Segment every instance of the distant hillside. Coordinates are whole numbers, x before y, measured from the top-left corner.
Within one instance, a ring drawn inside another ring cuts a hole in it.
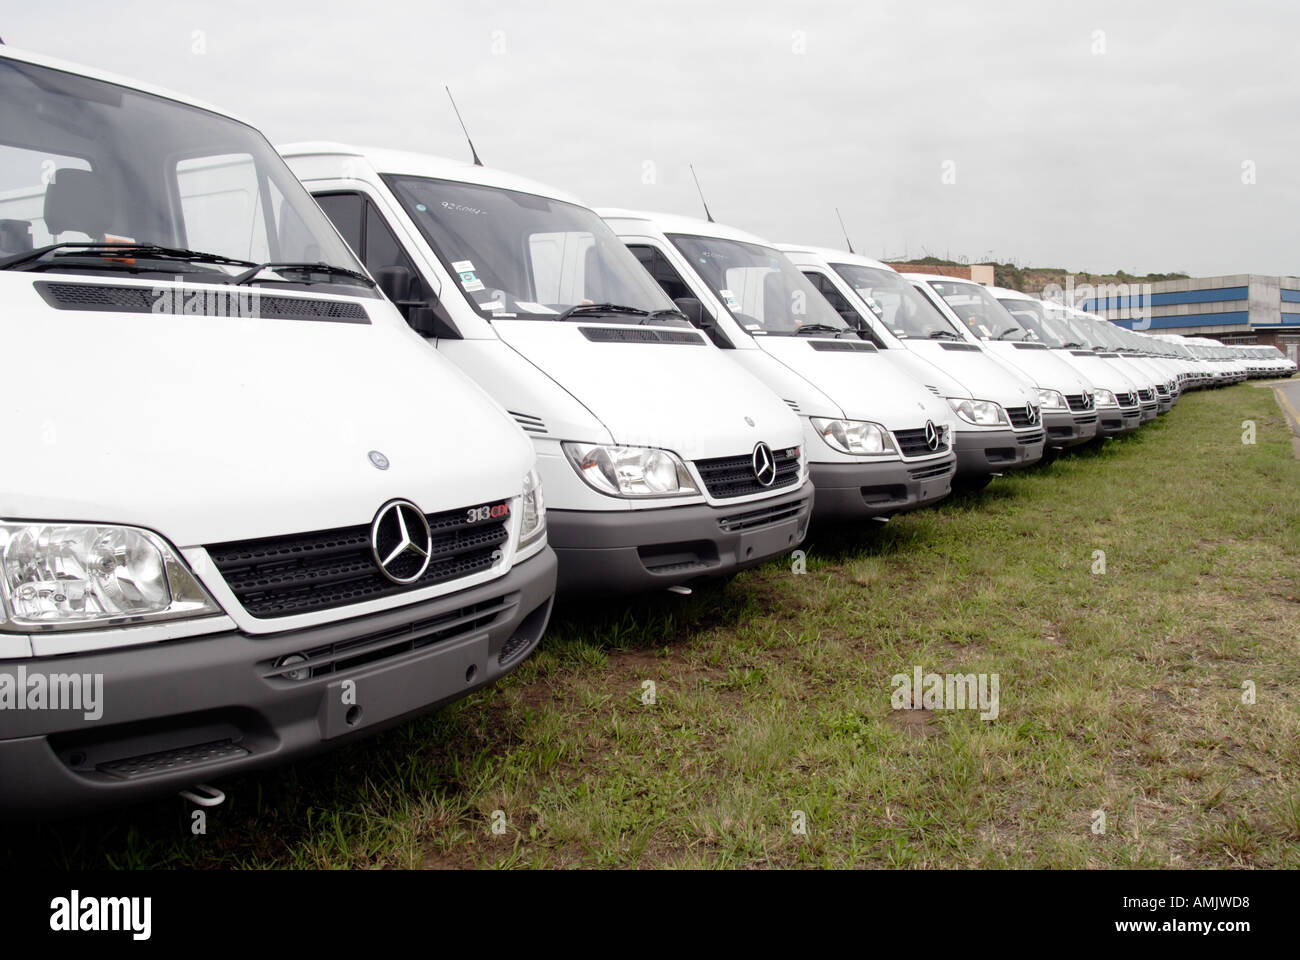
[[[1064,287],[1068,276],[1073,276],[1075,284],[1155,283],[1159,281],[1188,278],[1189,274],[1177,273],[1134,275],[1122,270],[1109,274],[1092,274],[1084,272],[1073,272],[1063,268],[1049,267],[1022,267],[1012,263],[985,264],[993,267],[997,286],[1034,294],[1040,293],[1047,284],[1056,284]],[[903,261],[906,265],[919,267],[936,266],[968,267],[973,264],[929,256],[922,258]],[[889,261],[896,264],[901,261]]]

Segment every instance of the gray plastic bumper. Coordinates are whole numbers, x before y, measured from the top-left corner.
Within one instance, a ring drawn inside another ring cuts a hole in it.
[[[277,764],[371,733],[452,701],[489,684],[522,662],[539,642],[549,620],[556,580],[556,558],[548,547],[494,581],[439,598],[378,613],[277,634],[252,635],[237,631],[91,653],[0,663],[0,672],[103,675],[102,716],[90,721],[78,710],[5,711],[0,751],[0,819],[55,817],[134,802]],[[275,674],[281,658],[296,654],[321,660],[308,678],[295,680]]]

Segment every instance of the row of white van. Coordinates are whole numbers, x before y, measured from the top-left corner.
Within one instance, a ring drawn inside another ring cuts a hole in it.
[[[320,143],[273,149],[254,128],[208,105],[99,72],[0,47],[0,292],[11,452],[0,497],[0,814],[55,815],[152,796],[316,751],[460,697],[516,667],[540,642],[557,591],[616,593],[661,589],[681,591],[792,551],[815,519],[883,519],[1156,417],[1220,361],[1166,340],[1135,335],[1080,313],[944,276],[900,275],[881,263],[838,251],[774,244],[710,221],[587,207],[571,196],[499,171],[425,156]]]

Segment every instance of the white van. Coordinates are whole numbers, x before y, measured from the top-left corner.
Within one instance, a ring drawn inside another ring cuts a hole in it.
[[[820,519],[885,517],[936,501],[950,493],[955,461],[952,445],[954,418],[945,403],[883,357],[835,312],[783,254],[767,242],[735,228],[687,217],[606,209],[601,213],[673,301],[738,364],[754,374],[776,392],[802,419],[816,495],[815,514]]]
[[[941,298],[949,319],[972,342],[977,343],[989,354],[1036,385],[1049,452],[1054,456],[1066,449],[1093,440],[1098,433],[1098,415],[1095,408],[1095,385],[1076,367],[1051,352],[1032,325],[1023,325],[997,297],[1000,288],[987,288],[976,282],[960,278],[932,276],[925,281],[927,288]]]
[[[957,469],[954,485],[966,490],[980,489],[1003,471],[1040,462],[1045,449],[1044,434],[1039,423],[1036,388],[1028,380],[992,360],[975,345],[961,342],[962,336],[941,310],[901,275],[881,261],[833,249],[786,244],[781,247],[815,287],[851,325],[861,325],[866,336],[930,392],[945,399],[955,414]],[[1023,425],[1013,428],[1012,419]]]
[[[533,447],[515,421],[453,365],[423,347],[260,132],[237,119],[183,97],[8,47],[0,47],[0,186],[29,205],[6,210],[0,265],[0,351],[5,357],[7,458],[0,490],[0,816],[54,816],[143,798],[278,763],[376,730],[493,682],[532,652],[548,622],[556,578]]]
[[[533,438],[547,495],[549,539],[558,556],[560,591],[679,589],[701,579],[721,578],[793,550],[805,536],[813,501],[798,418],[762,382],[728,361],[677,309],[594,212],[557,190],[495,169],[426,155],[324,143],[282,147],[283,155],[372,273],[384,283],[416,329],[500,402]]]

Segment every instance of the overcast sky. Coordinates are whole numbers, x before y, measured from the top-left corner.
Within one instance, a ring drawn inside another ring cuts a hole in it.
[[[777,241],[843,246],[833,208],[840,207],[859,253],[1005,260],[1084,271],[1300,274],[1299,67],[1300,4],[1156,2],[817,3],[703,2],[321,2],[43,2],[8,6],[0,19],[0,36],[11,45],[125,74],[212,102],[258,125],[275,142],[326,139],[468,156],[442,86],[451,85],[484,162],[570,190],[592,204],[699,214],[687,164],[694,162],[715,218]]]

